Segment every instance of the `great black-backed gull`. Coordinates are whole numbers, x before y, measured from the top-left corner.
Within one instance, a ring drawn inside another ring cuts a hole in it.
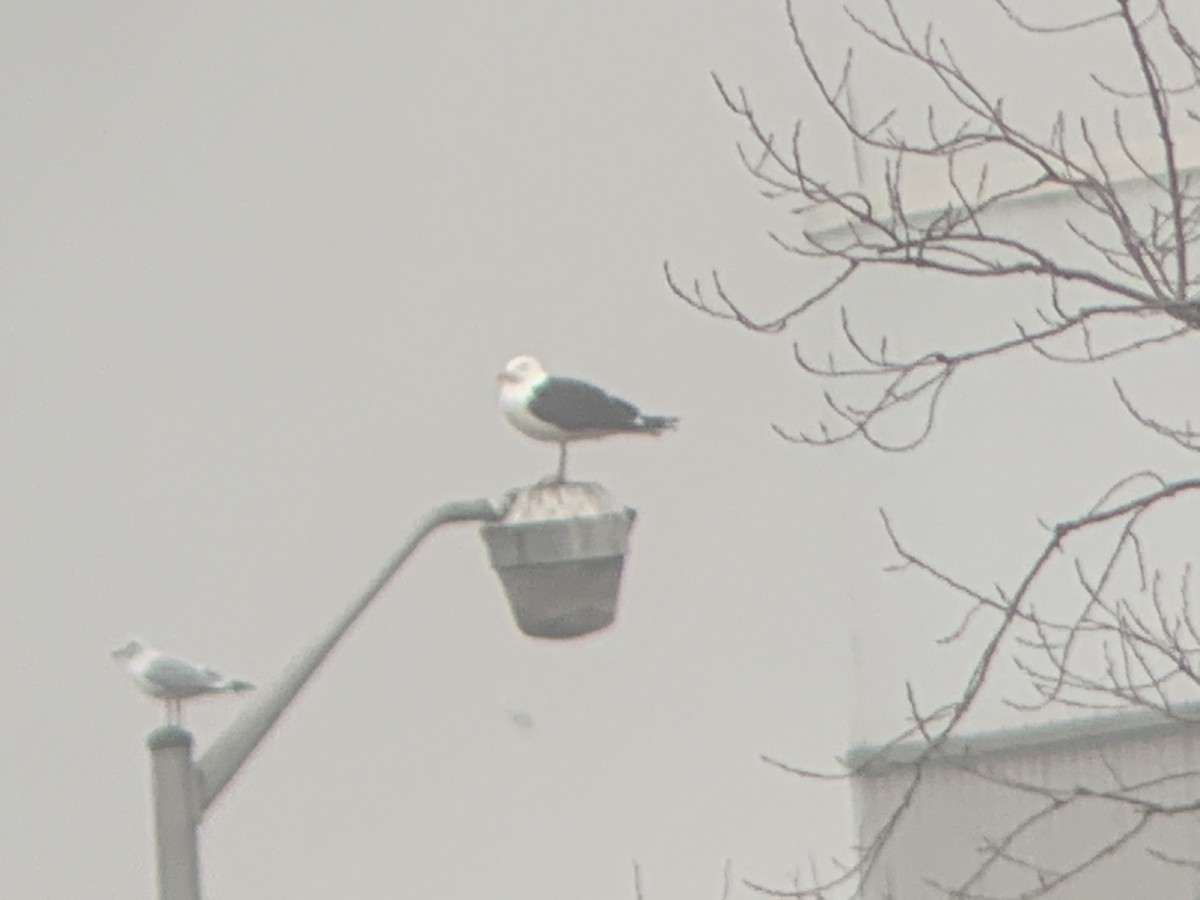
[[[633,404],[609,394],[597,386],[578,379],[549,375],[534,357],[518,356],[510,361],[498,375],[500,407],[512,425],[534,440],[556,443],[560,446],[559,465],[552,482],[563,483],[566,477],[566,455],[568,442],[601,438],[616,434],[641,434],[656,435],[677,425],[677,417],[644,415]]]

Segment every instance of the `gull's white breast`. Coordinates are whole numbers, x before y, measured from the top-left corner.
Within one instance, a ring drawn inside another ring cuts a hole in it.
[[[500,390],[499,404],[502,411],[510,423],[521,432],[536,440],[557,443],[570,439],[570,435],[561,429],[538,418],[530,412],[527,401],[532,389],[524,385],[511,383],[503,383]]]

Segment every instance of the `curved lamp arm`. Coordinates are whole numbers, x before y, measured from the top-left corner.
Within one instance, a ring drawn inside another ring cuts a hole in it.
[[[440,526],[454,522],[493,521],[503,517],[504,510],[496,508],[490,501],[481,499],[448,503],[434,509],[419,522],[408,539],[364,591],[320,637],[294,657],[279,679],[244,710],[204,753],[196,764],[196,818],[198,821],[239,770],[326,657],[424,539]]]

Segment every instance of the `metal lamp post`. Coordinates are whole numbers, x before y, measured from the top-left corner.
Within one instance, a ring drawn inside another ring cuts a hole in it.
[[[493,565],[500,575],[519,627],[528,635],[547,638],[571,638],[606,626],[614,620],[621,567],[634,514],[632,509],[619,510],[599,485],[540,485],[511,492],[499,510],[488,500],[457,501],[434,508],[417,525],[408,539],[361,594],[321,635],[295,656],[274,685],[261,692],[198,759],[194,761],[192,734],[172,724],[152,731],[147,740],[150,755],[160,900],[201,900],[197,832],[204,815],[336,645],[426,537],[442,525],[458,522],[482,522]]]

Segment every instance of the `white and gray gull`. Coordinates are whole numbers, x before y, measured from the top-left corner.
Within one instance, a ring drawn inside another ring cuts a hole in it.
[[[165,701],[167,708],[167,724],[181,725],[181,702],[186,699],[215,693],[240,692],[253,689],[254,685],[245,681],[228,678],[208,667],[194,664],[168,656],[135,639],[111,653],[115,659],[126,660],[129,674],[143,691],[151,696]]]
[[[642,414],[632,403],[614,396],[594,385],[579,379],[549,375],[534,357],[518,356],[510,361],[498,375],[500,408],[513,426],[533,439],[558,444],[560,449],[559,464],[552,483],[563,483],[566,478],[566,456],[568,442],[601,438],[616,434],[638,434],[657,435],[678,425],[677,417]]]

